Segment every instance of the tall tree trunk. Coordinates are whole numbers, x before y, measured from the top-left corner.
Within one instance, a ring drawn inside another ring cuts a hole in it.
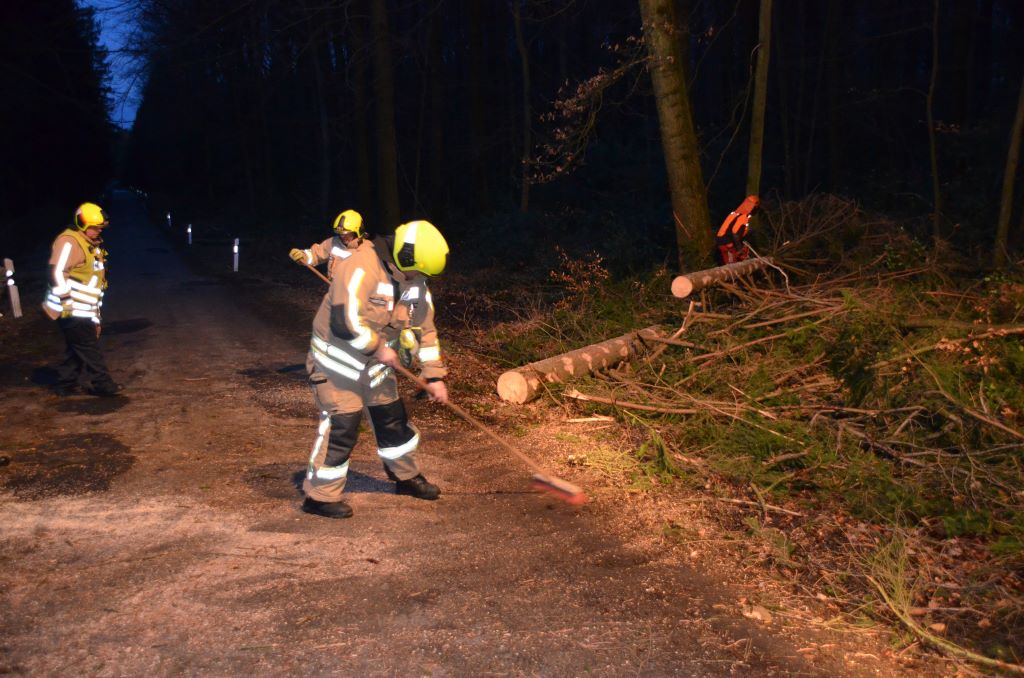
[[[366,23],[362,17],[353,16],[351,20],[352,89],[353,93],[351,105],[353,120],[353,135],[354,151],[358,209],[365,216],[373,215],[379,217],[372,207],[374,203],[372,175],[373,164],[369,144],[370,129],[367,113],[370,107],[367,71],[368,32]],[[376,233],[383,233],[394,225],[389,226],[377,221],[370,230]]]
[[[830,0],[825,9],[826,14],[822,24],[824,28],[819,46],[818,61],[815,78],[814,91],[812,98],[811,111],[804,177],[803,191],[805,195],[810,193],[812,177],[814,177],[816,183],[820,185],[819,172],[815,172],[814,161],[814,147],[816,134],[818,126],[818,113],[822,94],[826,57],[826,45],[833,37],[827,32],[832,26],[831,14],[835,11],[835,2]]]
[[[1009,224],[1013,209],[1014,187],[1019,162],[1022,131],[1024,127],[1024,80],[1022,80],[1017,109],[1012,128],[1004,173],[1000,206],[994,245],[994,264],[997,268],[1005,266],[1007,259]]]
[[[491,205],[491,200],[488,171],[483,150],[487,144],[488,128],[485,108],[487,68],[487,56],[484,46],[484,9],[486,4],[477,0],[468,0],[468,60],[470,131],[471,146],[478,150],[471,154],[469,183],[472,197],[478,210],[487,212]]]
[[[436,214],[436,210],[442,199],[443,178],[445,105],[444,90],[445,79],[440,14],[442,10],[439,8],[431,13],[427,48],[429,88],[429,156],[427,162],[427,176],[426,188],[428,195],[428,213]]]
[[[327,49],[318,42],[318,38],[311,19],[310,34],[310,56],[311,66],[314,78],[314,88],[318,117],[318,143],[320,150],[320,166],[319,207],[318,219],[322,220],[329,216],[330,206],[331,162],[331,149],[328,114],[323,72],[321,61],[321,48]]]
[[[789,69],[779,67],[774,78],[777,89],[777,104],[783,151],[783,182],[785,195],[792,197],[795,193],[794,161],[793,154],[794,145],[790,122],[789,89],[788,83]],[[786,63],[788,36],[786,29],[786,23],[783,19],[776,28],[777,52],[780,63]]]
[[[377,116],[377,168],[379,199],[379,209],[381,232],[389,232],[398,226],[400,213],[397,172],[398,156],[395,129],[394,88],[386,0],[371,0],[371,16],[374,47],[374,91]]]
[[[759,43],[755,78],[748,161],[748,172],[746,188],[747,195],[760,195],[765,119],[771,38],[772,0],[761,0],[759,22]]]
[[[512,11],[516,43],[520,59],[522,83],[522,144],[520,176],[521,178],[520,211],[526,213],[529,207],[529,196],[528,163],[531,151],[531,117],[530,92],[531,88],[529,55],[527,46],[524,39],[522,28],[520,0],[511,0]]]
[[[645,38],[650,59],[650,70],[656,101],[674,219],[680,270],[694,270],[711,257],[713,244],[707,199],[700,161],[700,152],[686,82],[683,59],[678,39],[678,27],[673,0],[639,0]]]
[[[841,7],[838,0],[830,0],[827,14],[826,33],[828,37],[825,41],[826,49],[825,55],[827,67],[827,119],[829,187],[831,191],[837,192],[841,183],[842,163],[842,150],[841,119],[839,108],[840,76],[839,56],[843,33],[838,30]]]
[[[930,82],[926,100],[926,121],[928,129],[929,150],[933,195],[933,238],[938,239],[941,235],[941,221],[942,205],[938,172],[937,148],[933,109],[937,77],[939,66],[938,60],[939,54],[938,42],[939,36],[939,0],[934,0],[933,24],[932,29],[932,66]]]

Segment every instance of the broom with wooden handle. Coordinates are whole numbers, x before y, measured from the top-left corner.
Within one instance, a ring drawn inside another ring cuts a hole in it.
[[[587,501],[587,497],[581,488],[546,472],[538,463],[514,447],[481,422],[457,405],[449,401],[443,402],[451,411],[486,435],[507,451],[525,463],[533,472],[531,479],[533,485],[539,489],[548,493],[571,505],[581,505]],[[427,382],[400,364],[394,364],[394,369],[404,377],[417,384],[420,388],[429,393],[429,388]],[[310,264],[302,264],[329,285],[330,280]]]

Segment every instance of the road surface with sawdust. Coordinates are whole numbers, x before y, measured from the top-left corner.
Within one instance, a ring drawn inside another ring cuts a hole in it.
[[[738,614],[735,593],[719,574],[681,563],[656,540],[630,529],[629,505],[599,498],[580,508],[566,507],[529,490],[525,469],[435,404],[406,399],[424,437],[419,456],[426,475],[445,492],[437,503],[393,495],[365,429],[353,458],[348,493],[355,517],[337,522],[299,513],[299,485],[315,430],[315,415],[302,367],[313,308],[299,310],[304,322],[268,322],[241,288],[192,272],[132,195],[121,191],[112,207],[115,226],[108,234],[112,276],[106,307],[105,351],[116,378],[128,387],[124,399],[56,398],[45,385],[61,344],[56,328],[35,310],[35,296],[25,294],[27,316],[4,334],[0,372],[0,518],[0,672],[28,675],[243,675],[474,676],[875,675],[893,670],[884,661],[799,653],[803,631],[762,624]],[[545,440],[527,435],[517,442],[541,454]]]

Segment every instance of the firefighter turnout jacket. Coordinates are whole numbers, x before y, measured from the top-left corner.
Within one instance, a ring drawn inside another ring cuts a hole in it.
[[[327,261],[327,277],[333,280],[338,267],[358,246],[361,240],[355,238],[347,247],[339,235],[335,235],[302,251],[305,256],[304,263],[311,266],[317,266]]]
[[[42,305],[45,313],[52,319],[71,317],[88,319],[97,324],[101,322],[102,299],[107,286],[106,273],[106,251],[101,248],[100,241],[90,241],[82,232],[68,228],[54,240],[50,261],[49,289]]]
[[[421,375],[424,379],[443,378],[447,373],[441,358],[440,346],[434,324],[434,306],[425,275],[414,272],[402,272],[384,258],[391,258],[388,250],[378,251],[372,242],[364,240],[356,249],[335,252],[333,281],[314,318],[311,345],[307,360],[310,373],[316,368],[345,383],[373,388],[391,375],[394,371],[371,357],[382,342],[397,348],[399,333],[409,328],[416,334],[418,346],[412,350],[422,365]]]

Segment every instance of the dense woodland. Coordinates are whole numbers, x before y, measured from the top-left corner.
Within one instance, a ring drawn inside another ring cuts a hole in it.
[[[558,232],[579,249],[598,248],[636,268],[673,259],[673,219],[704,226],[689,235],[698,242],[746,193],[761,3],[751,0],[700,2],[561,0],[392,2],[377,0],[327,2],[142,0],[122,3],[111,10],[124,22],[135,22],[138,75],[145,83],[137,120],[121,158],[121,178],[179,209],[247,224],[255,232],[322,223],[342,208],[357,207],[382,232],[411,217],[428,217],[443,225],[455,241],[488,242],[533,253]],[[994,237],[1007,152],[1024,70],[1024,4],[1010,0],[945,0],[902,3],[778,0],[772,4],[760,193],[771,201],[795,200],[819,191],[840,194],[899,219],[922,235],[950,238],[964,251],[986,260]],[[4,24],[19,27],[1,49],[7,106],[4,111],[4,195],[18,213],[48,200],[72,205],[110,173],[115,135],[105,118],[104,54],[97,46],[92,14],[68,2],[4,2]],[[665,28],[688,86],[688,112],[696,146],[688,156],[665,156],[652,74],[667,61],[643,38],[642,11],[650,28]],[[670,198],[665,157],[697,191],[708,190],[684,207]],[[703,240],[682,262],[695,264],[707,254]],[[1021,227],[1020,210],[1011,215],[1011,241]]]
[[[5,207],[4,241],[36,239],[36,228],[49,235],[61,223],[39,223],[52,207],[62,208],[67,215],[84,196],[97,195],[112,173],[117,133],[110,121],[106,54],[98,45],[98,30],[93,11],[79,7],[74,0],[11,0],[0,4],[0,22],[5,36],[0,47],[0,89],[5,103],[0,108],[0,197]]]

